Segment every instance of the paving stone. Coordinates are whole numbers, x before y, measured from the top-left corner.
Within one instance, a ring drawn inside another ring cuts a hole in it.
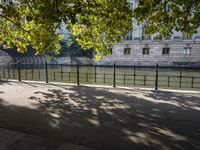
[[[40,146],[26,143],[20,142],[18,143],[14,143],[7,147],[8,150],[47,150],[49,149],[44,146]]]
[[[61,143],[59,142],[55,142],[57,141],[52,140],[37,136],[29,135],[27,135],[23,137],[8,147],[11,150],[55,150]]]
[[[96,149],[90,148],[83,146],[71,144],[64,144],[62,145],[55,150],[98,150]]]
[[[13,143],[17,141],[24,136],[25,136],[25,134],[17,132],[4,129],[1,129],[0,127],[0,150],[7,150],[6,147]]]
[[[72,144],[63,143],[49,139],[37,136],[31,135],[26,134],[14,131],[4,129],[0,128],[0,150],[96,150],[98,149],[94,149],[83,146]]]
[[[49,139],[38,136],[31,135],[27,135],[22,138],[21,139],[22,142],[31,144],[40,145],[44,145],[48,147],[55,147],[61,144],[62,143]]]

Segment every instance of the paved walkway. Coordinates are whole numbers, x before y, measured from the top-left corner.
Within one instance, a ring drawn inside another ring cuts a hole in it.
[[[200,92],[188,91],[156,91],[144,89],[136,89],[88,86],[61,85],[15,82],[0,82],[0,127],[35,135],[46,138],[54,139],[56,141],[71,143],[78,145],[83,145],[87,147],[92,147],[101,150],[172,150],[176,149],[181,150],[193,150],[200,149]],[[20,137],[19,142],[14,142],[14,146],[20,145],[20,143],[37,144],[37,140],[30,140],[35,142],[25,142],[27,138]],[[54,147],[57,146],[57,142],[49,142],[54,144]]]
[[[51,139],[41,137],[28,134],[22,133],[16,131],[12,131],[7,129],[4,129],[0,128],[0,150],[96,150],[98,149],[94,149],[83,146],[72,144],[59,142]]]

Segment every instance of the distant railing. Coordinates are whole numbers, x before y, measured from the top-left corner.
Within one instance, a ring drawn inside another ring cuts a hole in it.
[[[78,64],[74,65],[60,64],[47,64],[49,63],[41,64],[32,64],[22,63],[10,63],[1,65],[0,80],[12,79],[16,79],[20,81],[25,80],[33,80],[49,82],[57,82],[76,83],[77,85],[84,84],[96,84],[111,85],[114,87],[121,85],[124,86],[147,87],[152,87],[156,90],[159,88],[175,88],[196,89],[200,90],[200,67],[170,67],[155,65],[157,66],[130,66],[108,65],[82,65]]]

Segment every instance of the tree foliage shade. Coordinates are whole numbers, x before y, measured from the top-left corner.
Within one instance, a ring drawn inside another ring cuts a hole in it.
[[[27,50],[27,46],[30,45],[36,50],[37,54],[49,53],[51,52],[58,53],[60,48],[61,48],[59,42],[63,37],[57,34],[56,35],[56,30],[60,27],[63,22],[67,25],[68,30],[71,31],[72,35],[76,36],[78,42],[84,49],[88,49],[92,48],[99,52],[106,54],[113,43],[121,41],[123,36],[127,31],[131,29],[132,25],[132,11],[129,6],[126,0],[121,0],[116,2],[107,0],[44,0],[18,0],[17,2],[9,1],[10,0],[5,1],[1,0],[0,3],[0,41],[4,46],[5,48],[9,48],[15,46],[19,52],[24,52]]]
[[[160,33],[158,38],[165,37],[169,37],[174,30],[179,31],[183,31],[192,34],[196,32],[198,27],[200,27],[200,0],[137,0],[138,4],[133,11],[129,6],[127,0],[120,0],[116,1],[112,0],[18,0],[14,2],[11,0],[0,0],[0,43],[6,48],[10,48],[16,45],[18,52],[24,52],[27,50],[27,46],[30,45],[35,49],[37,54],[52,53],[59,53],[60,46],[59,42],[63,37],[55,32],[60,28],[62,23],[67,24],[67,28],[76,39],[79,45],[80,45],[85,49],[94,49],[98,52],[104,54],[109,54],[109,49],[114,43],[122,41],[122,37],[132,29],[132,20],[136,21],[139,23],[145,23],[145,27],[146,33]]]
[[[93,56],[93,54],[94,50],[92,49],[84,49],[77,43],[76,38],[69,34],[67,37],[67,41],[65,40],[64,39],[61,43],[60,41],[61,48],[60,53],[54,56],[57,57],[63,56],[78,57],[87,57],[92,58]]]
[[[200,0],[139,0],[137,8],[134,11],[134,16],[136,20],[140,23],[143,22],[145,23],[145,29],[147,33],[159,33],[160,38],[161,37],[169,37],[172,33],[174,31],[183,31],[191,35],[197,32],[197,30],[200,26]]]

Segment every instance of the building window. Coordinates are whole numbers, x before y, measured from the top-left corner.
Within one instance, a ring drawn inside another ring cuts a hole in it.
[[[188,40],[186,39],[192,39],[192,34],[186,33],[188,32],[183,32],[182,35],[182,39]]]
[[[185,47],[184,49],[183,47],[182,54],[185,55],[190,55],[191,53],[191,47]]]
[[[111,56],[113,51],[112,48],[109,49],[110,54]]]
[[[133,3],[129,3],[129,6],[132,10],[133,8]]]
[[[143,24],[142,31],[142,40],[151,40],[151,34],[147,34],[145,31],[145,28]]]
[[[130,55],[131,48],[124,48],[124,55]]]
[[[150,48],[143,48],[143,55],[149,55]]]
[[[162,54],[165,55],[169,55],[170,48],[163,48]]]
[[[133,32],[131,30],[129,33],[125,35],[124,39],[125,41],[129,41],[132,40],[132,36]]]

